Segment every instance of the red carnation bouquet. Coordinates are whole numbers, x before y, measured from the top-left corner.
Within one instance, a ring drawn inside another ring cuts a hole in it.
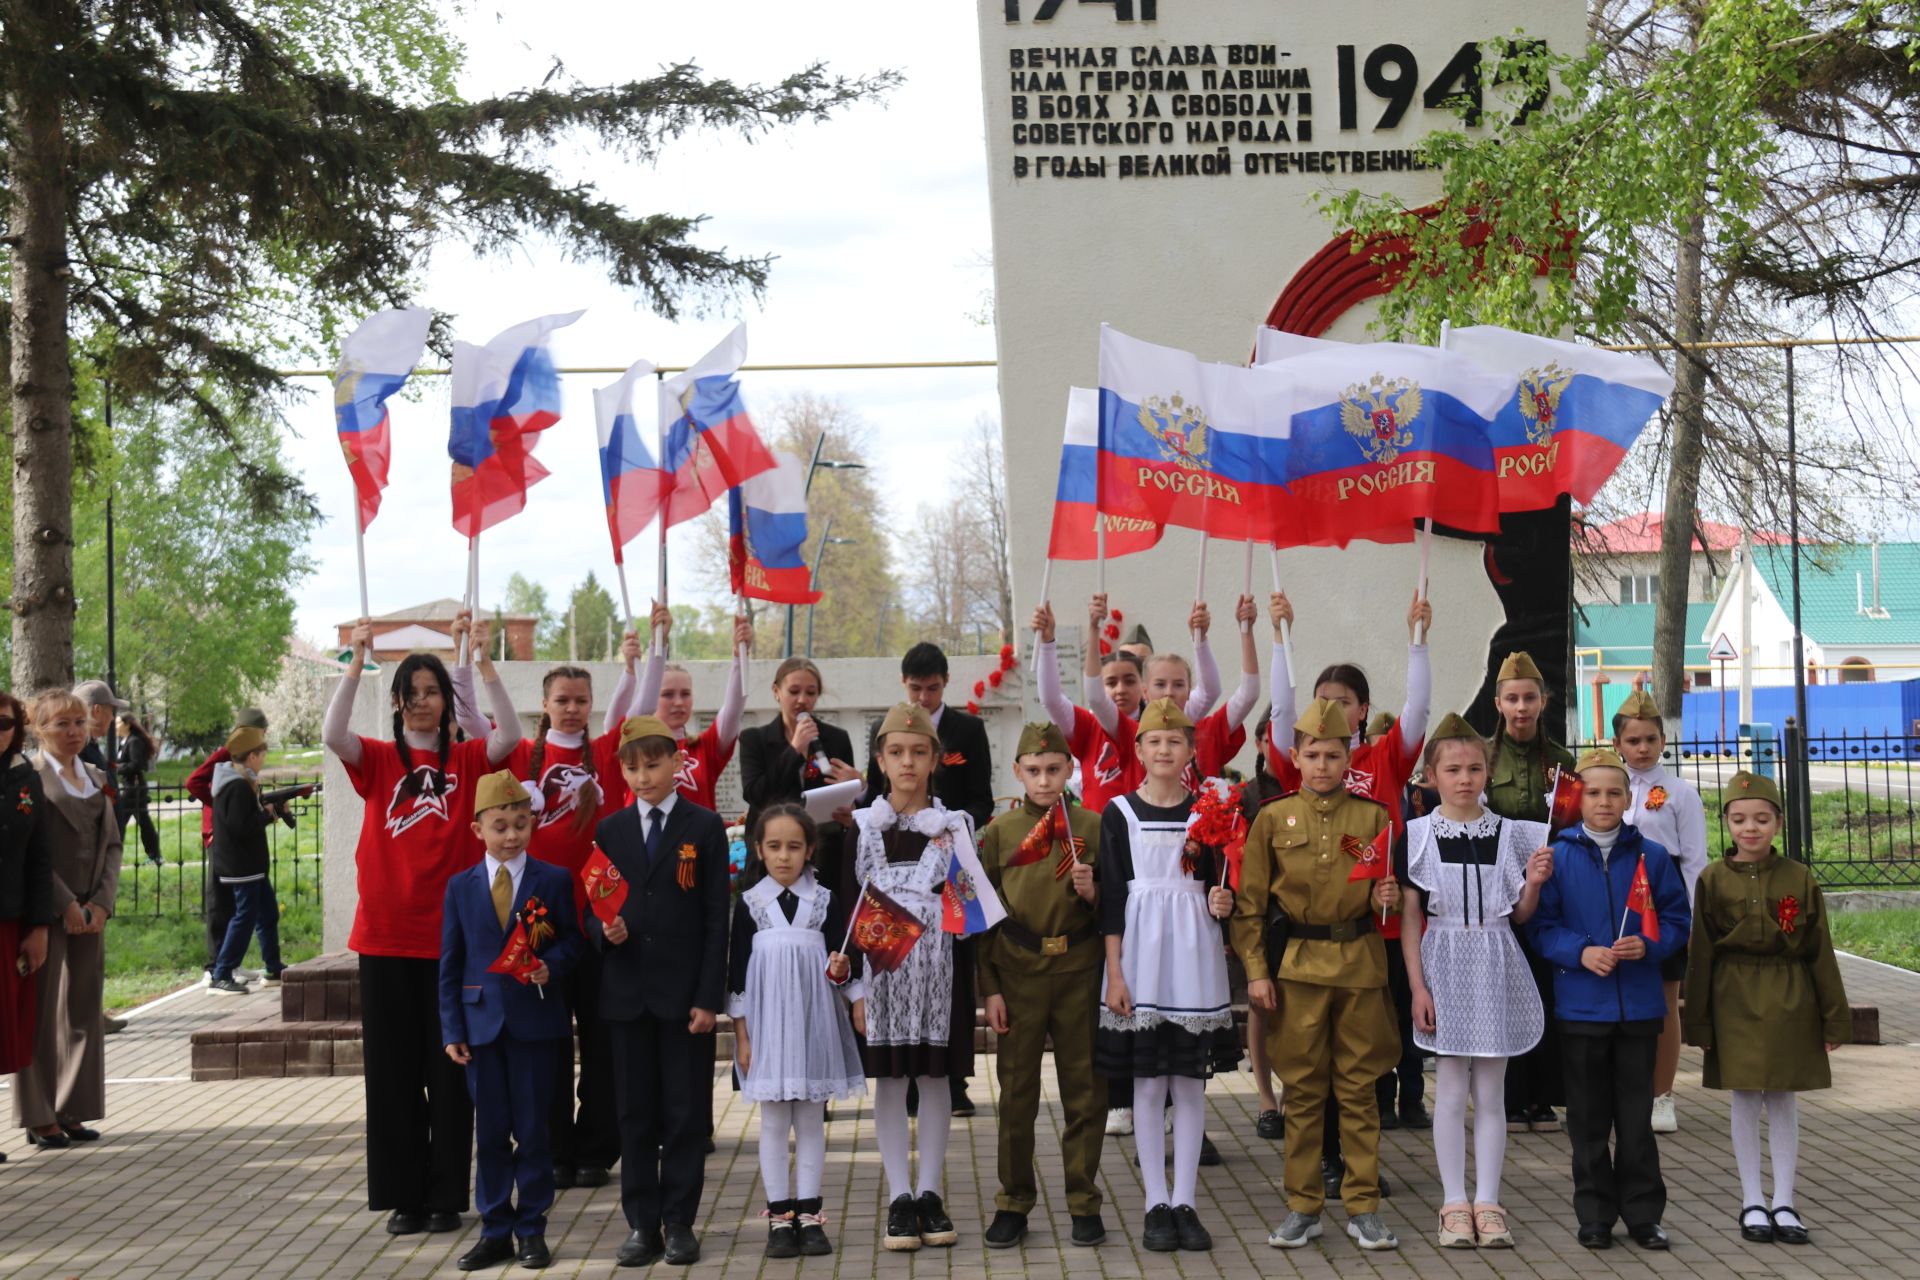
[[[1219,861],[1222,885],[1238,891],[1248,828],[1241,805],[1245,784],[1237,784],[1222,790],[1211,784],[1203,786],[1195,797],[1188,822],[1183,868],[1190,873],[1201,850],[1213,850]]]

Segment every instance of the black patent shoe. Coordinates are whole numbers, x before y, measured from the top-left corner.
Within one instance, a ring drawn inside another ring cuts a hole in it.
[[[61,1127],[66,1137],[73,1143],[90,1143],[99,1141],[101,1137],[100,1131],[88,1127],[83,1124],[69,1124],[62,1122]]]
[[[1753,1243],[1770,1243],[1775,1241],[1775,1230],[1771,1217],[1763,1205],[1750,1205],[1743,1208],[1738,1217],[1742,1240]],[[1755,1213],[1761,1214],[1761,1221],[1757,1223],[1748,1222],[1748,1215]]]
[[[643,1231],[635,1229],[619,1248],[616,1255],[616,1265],[625,1268],[650,1266],[661,1258],[665,1250],[660,1230]]]
[[[520,1266],[527,1269],[544,1269],[552,1264],[552,1255],[543,1235],[533,1235],[520,1238],[517,1243],[517,1260]]]
[[[1810,1236],[1806,1227],[1799,1220],[1799,1214],[1790,1206],[1783,1206],[1772,1211],[1770,1218],[1774,1240],[1779,1243],[1789,1245],[1805,1245],[1810,1243]],[[1781,1213],[1792,1214],[1796,1222],[1790,1224],[1783,1224],[1778,1220]]]
[[[993,1249],[1005,1249],[1017,1246],[1026,1234],[1028,1225],[1028,1215],[1011,1210],[998,1210],[983,1236],[986,1247]]]
[[[1192,1206],[1182,1205],[1173,1209],[1179,1248],[1181,1251],[1198,1252],[1210,1252],[1213,1244],[1210,1234],[1199,1221],[1196,1210]]]
[[[1277,1140],[1284,1138],[1284,1120],[1279,1110],[1263,1110],[1256,1119],[1256,1135],[1264,1139]]]
[[[514,1259],[517,1253],[510,1237],[482,1237],[475,1245],[456,1259],[456,1267],[462,1271],[472,1271],[492,1267]]]
[[[669,1223],[664,1226],[664,1260],[671,1266],[688,1266],[699,1261],[701,1249],[699,1240],[690,1227],[682,1224]]]
[[[426,1229],[425,1216],[420,1213],[401,1210],[394,1210],[390,1215],[385,1228],[388,1234],[398,1236],[417,1234],[423,1233]]]
[[[1169,1253],[1177,1251],[1180,1246],[1180,1235],[1174,1211],[1169,1205],[1161,1204],[1150,1208],[1146,1215],[1141,1241],[1142,1247],[1152,1252]]]
[[[1667,1251],[1670,1247],[1670,1242],[1663,1228],[1657,1223],[1629,1227],[1629,1234],[1634,1244],[1644,1249],[1652,1251]]]
[[[447,1233],[461,1230],[463,1225],[461,1215],[455,1212],[433,1212],[426,1217],[425,1230],[430,1233]]]
[[[1581,1246],[1594,1250],[1609,1249],[1614,1245],[1610,1227],[1595,1225],[1582,1225],[1578,1230],[1577,1240]]]
[[[1106,1231],[1101,1214],[1095,1213],[1088,1215],[1073,1215],[1071,1219],[1071,1244],[1081,1247],[1090,1247],[1098,1245],[1105,1239]]]

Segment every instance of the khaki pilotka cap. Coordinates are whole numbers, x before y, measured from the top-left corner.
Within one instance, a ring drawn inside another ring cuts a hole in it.
[[[664,738],[671,742],[675,741],[673,733],[663,721],[654,715],[640,715],[629,717],[622,722],[619,744],[622,748],[635,741],[647,738]]]
[[[1395,717],[1391,712],[1382,711],[1374,715],[1367,728],[1367,735],[1371,737],[1384,734],[1394,727],[1397,722]]]
[[[1616,715],[1631,719],[1648,720],[1664,724],[1664,720],[1657,704],[1644,690],[1634,690],[1617,710]]]
[[[939,741],[938,734],[929,713],[917,704],[902,702],[889,709],[875,734],[875,743],[882,741],[886,735],[894,733],[914,734],[930,739],[937,745]]]
[[[226,741],[225,748],[229,757],[236,762],[242,760],[245,756],[267,744],[267,735],[263,730],[250,726],[242,726],[235,729]]]
[[[476,786],[474,809],[476,817],[489,809],[531,802],[531,796],[519,779],[509,770],[503,769],[483,776]]]
[[[1474,740],[1484,743],[1484,738],[1458,713],[1449,712],[1428,732],[1426,741],[1430,744],[1450,740]]]
[[[1502,663],[1497,674],[1496,685],[1511,679],[1532,679],[1545,688],[1545,679],[1530,655],[1524,651],[1516,651],[1510,653]]]
[[[1035,754],[1057,753],[1071,757],[1070,746],[1064,734],[1058,726],[1049,721],[1028,723],[1024,726],[1016,748],[1016,759]]]
[[[269,728],[267,716],[263,710],[253,707],[241,707],[235,709],[234,722],[236,727],[253,727],[264,731]]]
[[[1143,646],[1151,651],[1153,647],[1146,629],[1139,622],[1131,625],[1120,643],[1121,647]]]
[[[1351,725],[1341,702],[1316,697],[1294,724],[1295,731],[1317,740],[1335,739],[1347,743],[1352,737]]]
[[[1143,710],[1136,730],[1136,738],[1149,732],[1165,730],[1192,730],[1195,724],[1172,698],[1161,698],[1151,701]]]
[[[1767,801],[1778,811],[1784,811],[1780,791],[1774,780],[1742,770],[1730,779],[1723,793],[1723,813],[1731,803],[1741,800],[1758,799]]]
[[[1621,757],[1610,748],[1598,747],[1588,751],[1580,757],[1575,767],[1575,772],[1579,775],[1596,768],[1611,768],[1626,773],[1626,767]]]

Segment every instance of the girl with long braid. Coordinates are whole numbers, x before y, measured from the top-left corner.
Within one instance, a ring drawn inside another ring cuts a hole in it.
[[[438,1010],[441,909],[449,878],[478,861],[482,848],[472,832],[473,793],[480,778],[505,761],[521,740],[515,709],[486,655],[485,624],[472,629],[497,726],[484,737],[454,742],[456,683],[438,657],[414,652],[397,664],[392,681],[392,740],[358,736],[350,728],[352,708],[373,636],[370,620],[362,618],[352,632],[352,658],[329,703],[322,742],[339,758],[365,807],[356,854],[358,901],[348,947],[358,953],[368,1131],[368,1208],[391,1211],[386,1230],[393,1235],[459,1230],[468,1199],[473,1116],[463,1073],[442,1051]],[[464,612],[456,624],[456,642],[470,622]]]
[[[732,757],[738,743],[745,698],[741,653],[751,648],[753,636],[750,619],[737,615],[733,621],[733,660],[721,705],[712,723],[695,737],[686,736],[693,709],[693,682],[685,667],[667,662],[663,652],[652,653],[642,675],[634,705],[643,714],[649,707],[673,732],[681,750],[676,783],[680,795],[708,809],[717,809],[716,784]],[[651,622],[664,636],[670,632],[673,618],[665,606],[655,604]]]

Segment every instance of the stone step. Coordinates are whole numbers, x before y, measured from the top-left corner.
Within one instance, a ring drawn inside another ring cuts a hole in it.
[[[357,1027],[360,1017],[357,957],[351,953],[334,953],[293,965],[283,971],[280,1004],[282,1018],[289,1023],[308,1022],[350,1023]]]

